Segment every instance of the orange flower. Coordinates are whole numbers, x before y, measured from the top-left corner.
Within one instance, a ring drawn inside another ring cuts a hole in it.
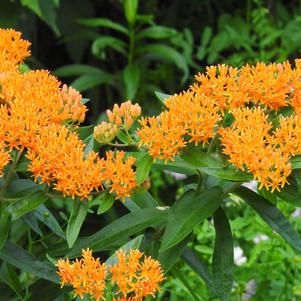
[[[30,42],[25,40],[21,39],[21,33],[16,31],[12,29],[0,29],[0,73],[9,71],[15,69],[17,65],[23,62],[23,59],[29,56],[30,52],[29,50]]]
[[[166,100],[165,104],[168,110],[163,112],[157,117],[151,117],[139,120],[141,127],[137,133],[141,140],[139,145],[147,145],[150,155],[155,158],[161,158],[166,160],[173,160],[173,158],[180,150],[186,146],[187,142],[184,137],[188,136],[190,142],[201,143],[206,143],[214,135],[214,127],[220,118],[216,105],[208,98],[198,93],[190,91],[172,96]]]
[[[166,160],[173,160],[173,157],[178,154],[181,149],[185,147],[186,143],[184,137],[187,131],[184,125],[180,122],[178,118],[171,113],[167,111],[161,113],[158,117],[154,117],[142,118],[140,121],[141,128],[139,129],[137,133],[141,140],[140,142],[140,146],[145,145],[149,148],[149,154],[154,158],[161,158]]]
[[[103,172],[105,165],[104,160],[98,158],[97,153],[91,152],[84,159],[84,145],[78,137],[76,133],[69,131],[65,126],[48,126],[35,140],[34,147],[29,150],[27,155],[28,159],[32,161],[28,168],[34,175],[36,181],[39,177],[41,181],[49,184],[54,180],[54,187],[68,196],[78,196],[81,198],[87,198],[93,189],[97,190],[102,187],[102,183],[104,180]]]
[[[111,151],[106,153],[105,167],[105,171],[104,175],[106,183],[110,184],[110,192],[115,193],[117,198],[123,199],[128,196],[130,196],[133,190],[137,185],[135,173],[132,168],[132,166],[135,162],[135,158],[131,156],[125,157],[125,153],[122,151],[116,151],[115,154]]]
[[[287,152],[283,149],[273,134],[269,133],[272,127],[262,109],[258,108],[252,109],[245,108],[243,109],[236,109],[232,111],[235,119],[234,123],[229,128],[220,128],[218,132],[221,136],[221,141],[224,148],[223,152],[230,157],[229,162],[233,164],[242,170],[248,169],[254,176],[254,178],[260,182],[260,188],[264,186],[268,189],[274,190],[284,186],[287,181],[287,177],[291,172],[291,166],[289,162],[290,157]]]
[[[96,259],[92,257],[92,252],[88,249],[82,251],[82,257],[79,261],[78,259],[70,263],[69,259],[59,259],[56,264],[58,270],[57,272],[61,279],[61,288],[66,284],[72,285],[75,290],[75,294],[83,299],[84,294],[88,294],[97,300],[104,299],[103,295],[105,291],[109,289],[109,293],[114,293],[115,297],[113,300],[118,301],[142,301],[144,297],[151,295],[154,297],[156,292],[159,291],[159,283],[165,279],[159,262],[149,257],[144,256],[139,250],[131,250],[126,255],[123,250],[116,251],[116,255],[118,262],[107,267],[99,262],[99,258]],[[106,286],[106,281],[110,281],[111,285]],[[118,291],[115,290],[115,285],[118,285]],[[106,268],[110,272],[106,274]]]
[[[86,251],[82,249],[82,259],[70,263],[68,258],[67,260],[59,259],[56,264],[58,271],[57,272],[61,279],[61,288],[66,284],[72,285],[75,290],[75,294],[81,298],[83,298],[85,294],[89,294],[93,298],[97,300],[104,300],[103,293],[105,286],[106,269],[105,264],[100,264],[99,258],[95,259],[93,258],[91,250],[87,249]]]
[[[119,262],[109,268],[111,275],[111,280],[113,284],[117,284],[119,291],[122,295],[122,298],[117,300],[128,300],[139,301],[148,295],[155,296],[155,292],[159,290],[159,284],[164,278],[159,262],[149,257],[144,257],[142,261],[141,260],[143,254],[138,250],[130,250],[127,255],[121,250],[116,253],[118,261]],[[132,296],[132,299],[123,299],[128,297],[128,295]]]

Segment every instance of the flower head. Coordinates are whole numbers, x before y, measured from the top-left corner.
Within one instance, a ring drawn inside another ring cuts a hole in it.
[[[111,280],[113,284],[117,284],[119,291],[122,295],[123,298],[132,296],[132,299],[124,299],[127,300],[132,300],[139,301],[148,295],[155,296],[155,292],[159,290],[159,284],[164,278],[159,262],[149,257],[144,256],[139,250],[130,250],[128,254],[126,254],[121,250],[116,253],[118,261],[119,262],[109,268],[111,275]]]
[[[21,33],[16,31],[12,29],[0,29],[0,73],[10,71],[16,68],[18,64],[22,63],[24,59],[30,54],[29,48],[30,44],[28,41],[21,39]]]
[[[82,250],[82,258],[70,263],[69,259],[65,260],[59,259],[56,264],[58,271],[57,272],[61,279],[61,284],[62,288],[65,284],[71,284],[75,291],[75,294],[81,298],[83,298],[85,294],[89,294],[93,298],[97,300],[104,300],[103,295],[103,291],[105,287],[106,268],[105,265],[100,263],[99,258],[95,259],[92,255],[92,251],[88,249],[86,250]]]

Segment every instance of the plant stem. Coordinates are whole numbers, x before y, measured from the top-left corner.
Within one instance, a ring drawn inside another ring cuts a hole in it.
[[[178,268],[174,267],[172,267],[172,269],[171,269],[173,274],[177,277],[178,277],[181,282],[185,285],[189,292],[196,301],[201,301],[201,299],[196,294],[193,289],[185,278],[181,273]]]
[[[128,61],[128,65],[132,65],[134,56],[135,39],[135,29],[134,25],[131,24],[129,30],[129,46]]]
[[[215,134],[211,141],[207,150],[207,154],[209,154],[213,151],[215,146],[216,146],[216,144],[218,141],[218,134]]]
[[[3,198],[8,187],[10,182],[11,178],[13,175],[15,171],[16,166],[22,154],[22,151],[18,151],[16,154],[15,158],[13,160],[10,168],[8,173],[7,174],[6,178],[5,176],[5,181],[2,188],[0,192],[0,216],[1,214],[2,207],[1,205],[3,201]]]

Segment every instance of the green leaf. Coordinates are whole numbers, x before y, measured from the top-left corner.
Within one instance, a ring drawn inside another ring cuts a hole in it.
[[[153,25],[139,32],[136,37],[137,37],[137,39],[149,38],[156,39],[167,39],[177,35],[179,33],[174,28],[164,27],[166,26]]]
[[[72,248],[78,236],[83,223],[87,214],[89,206],[88,201],[84,201],[76,200],[77,199],[73,200],[73,204],[71,214],[68,223],[67,229],[66,231],[67,241],[69,248]]]
[[[84,150],[84,157],[87,158],[88,154],[93,151],[94,147],[94,137],[92,133],[90,136],[86,138],[84,142],[86,145],[85,149]]]
[[[222,169],[221,166],[220,162],[215,159],[210,155],[206,153],[199,147],[191,144],[186,147],[181,153],[181,155],[180,155],[182,159],[196,167],[200,167],[217,168]]]
[[[205,47],[206,46],[207,46],[209,42],[212,35],[212,28],[208,26],[206,26],[203,31],[201,39],[201,46]]]
[[[22,6],[26,6],[30,9],[39,17],[48,24],[58,37],[60,34],[60,32],[57,25],[56,20],[56,14],[57,2],[54,0],[21,0]]]
[[[124,6],[124,12],[127,20],[129,24],[134,24],[136,19],[137,12],[138,6],[138,0],[123,0]]]
[[[216,168],[200,167],[199,170],[204,173],[213,176],[226,180],[231,181],[236,181],[240,182],[245,181],[249,181],[253,179],[253,175],[241,171],[231,167],[225,168]]]
[[[183,71],[184,75],[183,74],[182,82],[184,82],[188,77],[189,70],[188,67],[187,63],[183,55],[175,49],[169,46],[162,44],[147,44],[149,45],[142,46],[137,49],[137,54],[142,54],[147,59],[152,58],[159,59],[157,58],[162,59],[174,63],[179,69]]]
[[[148,175],[153,162],[153,158],[147,153],[145,153],[136,163],[137,168],[136,169],[136,176],[137,184],[140,184],[148,178]]]
[[[44,224],[57,235],[61,237],[66,240],[66,236],[64,232],[59,224],[53,215],[44,205],[40,205],[34,212],[34,213],[38,220],[39,220]]]
[[[182,255],[183,260],[203,279],[206,283],[209,289],[216,295],[217,295],[216,289],[214,285],[213,278],[212,274],[209,271],[207,267],[203,261],[189,248],[185,248],[185,249]]]
[[[125,84],[125,98],[130,100],[134,99],[135,96],[137,92],[140,80],[140,69],[137,65],[133,64],[129,65],[127,65],[125,69],[123,71],[123,80]]]
[[[234,191],[233,193],[241,198],[257,212],[261,217],[268,225],[288,242],[296,251],[301,252],[301,240],[299,236],[290,223],[279,209],[264,198],[251,190],[244,187],[240,187],[240,188]]]
[[[107,259],[105,263],[106,265],[107,266],[116,264],[118,262],[116,254],[117,251],[122,250],[126,253],[127,253],[132,249],[139,249],[139,248],[144,237],[144,235],[138,235],[138,236],[125,244],[116,251],[112,256]]]
[[[40,261],[35,258],[29,253],[25,250],[19,246],[13,243],[14,242],[7,241],[4,247],[0,252],[0,258],[5,261],[23,271],[31,274],[40,278],[48,280],[52,282],[59,283],[59,278],[56,274],[55,269],[53,265],[51,265],[47,262]]]
[[[107,75],[111,76],[110,75],[110,74],[104,71],[99,68],[92,66],[81,64],[73,64],[69,65],[66,65],[62,67],[58,68],[54,71],[54,74],[59,77],[68,77],[84,75],[93,75],[96,77],[104,77]]]
[[[31,229],[42,237],[43,235],[40,229],[36,215],[35,216],[34,212],[30,212],[22,216],[22,218],[23,222],[27,224]]]
[[[128,35],[128,29],[122,25],[109,19],[105,18],[90,18],[86,19],[79,19],[78,22],[80,24],[92,27],[104,27],[112,29]]]
[[[296,206],[301,207],[301,191],[295,186],[291,185],[287,185],[284,187],[279,191],[275,191],[272,193],[271,194],[276,196],[282,200],[286,202],[290,203]]]
[[[81,92],[85,91],[100,85],[103,84],[111,84],[113,77],[114,76],[110,75],[103,74],[103,76],[98,76],[90,74],[86,74],[88,75],[83,75],[78,78],[71,83],[71,86]]]
[[[21,198],[25,196],[26,197],[29,195],[27,194],[31,194],[36,191],[41,190],[41,185],[39,185],[33,181],[29,179],[17,179],[10,182],[6,195],[9,198]]]
[[[156,91],[155,90],[155,94],[162,104],[164,104],[166,99],[167,99],[173,95],[163,93]]]
[[[171,208],[168,216],[166,228],[162,240],[160,251],[164,251],[180,242],[183,239],[192,231],[194,227],[211,214],[221,205],[222,201],[222,190],[219,188],[212,188],[202,193],[198,193],[194,191],[190,190],[183,194],[181,198],[177,200]]]
[[[102,36],[98,38],[92,43],[92,51],[93,55],[97,58],[100,58],[103,51],[106,47],[110,47],[122,54],[126,55],[126,48],[127,46],[125,42],[117,38],[110,36]]]
[[[25,214],[32,211],[38,207],[46,201],[47,199],[46,195],[42,192],[35,192],[35,193],[28,195],[23,198],[19,199],[15,202],[7,207],[6,210],[11,214],[13,222],[15,220],[16,220]]]
[[[132,212],[116,220],[109,224],[99,231],[89,236],[82,239],[74,245],[73,249],[67,254],[70,257],[74,257],[80,253],[82,248],[90,247],[95,252],[107,249],[113,243],[111,242],[117,241],[121,238],[125,238],[135,234],[143,230],[148,227],[156,227],[165,223],[167,215],[167,210],[161,210],[154,208],[146,208],[148,209],[143,209]]]
[[[99,197],[100,202],[99,207],[97,213],[98,215],[107,212],[113,205],[115,201],[115,197],[111,194],[106,191],[105,193],[100,196]]]
[[[179,243],[165,251],[159,253],[159,255],[158,259],[161,264],[163,269],[165,273],[170,269],[171,269],[173,265],[177,262],[178,259],[182,254],[186,246],[189,241],[189,235],[187,238],[183,240]]]
[[[19,293],[23,291],[22,290],[19,278],[17,274],[12,266],[6,263],[1,266],[0,275],[0,281],[1,281],[11,287],[11,288]]]
[[[214,214],[214,223],[216,234],[214,250],[213,257],[213,277],[216,290],[221,301],[225,301],[230,300],[230,296],[233,283],[234,258],[233,249],[233,239],[229,222],[225,213],[221,207]]]
[[[9,232],[11,223],[11,218],[9,214],[5,211],[4,210],[1,212],[0,219],[0,250],[2,249],[8,237]]]
[[[130,142],[131,142],[129,138],[124,132],[120,130],[121,131],[118,131],[117,135],[116,135],[118,139],[122,142],[126,144],[130,144]]]
[[[197,174],[197,169],[192,165],[185,161],[181,158],[180,157],[176,157],[175,156],[174,161],[170,161],[167,163],[166,164],[164,160],[157,160],[153,163],[153,167],[154,169],[167,170],[173,172],[175,172],[187,175],[193,175]]]

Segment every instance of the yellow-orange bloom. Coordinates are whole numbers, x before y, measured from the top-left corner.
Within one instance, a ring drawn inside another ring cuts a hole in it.
[[[135,162],[135,158],[131,156],[125,157],[125,153],[122,151],[117,151],[114,153],[111,151],[106,153],[105,167],[105,171],[104,175],[106,183],[110,185],[109,192],[116,194],[116,197],[123,200],[125,197],[130,196],[133,191],[137,186],[136,175],[132,167]]]
[[[258,108],[252,109],[235,109],[232,111],[235,119],[234,123],[228,128],[220,128],[218,132],[221,136],[221,141],[224,148],[223,152],[230,157],[229,161],[242,171],[246,169],[254,175],[254,178],[260,182],[260,188],[264,186],[268,189],[274,190],[284,186],[291,171],[291,166],[289,162],[290,156],[280,145],[274,135],[270,133],[272,126],[262,109]]]
[[[9,71],[15,69],[18,64],[22,63],[24,59],[30,54],[29,48],[30,44],[28,41],[21,39],[21,33],[16,31],[12,29],[0,29],[0,73]]]
[[[69,131],[66,127],[53,125],[43,129],[42,133],[35,138],[34,146],[28,152],[27,157],[31,162],[28,168],[34,175],[36,180],[39,178],[41,182],[49,183],[54,181],[54,187],[68,196],[77,196],[81,198],[87,198],[93,189],[97,190],[102,187],[102,183],[104,180],[103,172],[105,165],[104,160],[100,159],[95,152],[90,152],[84,159],[84,145],[78,137],[76,133]]]
[[[126,254],[121,250],[116,252],[118,262],[110,267],[109,270],[111,274],[111,279],[112,283],[117,285],[119,290],[118,293],[123,294],[117,300],[127,300],[140,301],[148,295],[155,296],[156,291],[159,291],[159,284],[164,278],[161,267],[159,262],[149,257],[144,256],[142,260],[143,253],[138,250],[130,250],[128,254]],[[131,295],[132,299],[124,299],[130,297]]]
[[[216,124],[220,119],[218,112],[218,107],[210,99],[203,95],[189,90],[178,95],[174,95],[167,99],[165,103],[167,110],[163,112],[157,117],[142,118],[140,121],[141,128],[137,132],[141,140],[139,145],[147,145],[150,155],[155,158],[161,158],[167,160],[172,160],[175,155],[177,155],[180,150],[186,146],[187,142],[206,143],[214,134],[214,128]],[[188,139],[185,139],[187,135]]]
[[[59,259],[56,264],[58,270],[57,272],[61,279],[61,287],[67,284],[72,285],[75,290],[75,294],[83,299],[85,293],[98,300],[103,299],[104,291],[114,295],[114,301],[141,301],[146,297],[150,295],[154,297],[156,292],[160,290],[159,285],[164,279],[163,272],[159,262],[149,257],[143,256],[143,253],[138,250],[130,250],[127,254],[122,250],[116,251],[117,263],[109,266],[100,263],[99,258],[93,258],[91,250],[82,250],[82,259],[71,262],[68,260]]]
[[[105,264],[101,264],[98,257],[97,259],[93,258],[91,250],[87,249],[88,250],[82,250],[82,259],[71,262],[67,259],[68,260],[59,259],[56,264],[58,271],[57,272],[61,279],[61,288],[66,284],[72,285],[75,290],[75,294],[81,298],[83,298],[86,293],[97,300],[104,300],[103,293],[105,287],[106,269]]]

